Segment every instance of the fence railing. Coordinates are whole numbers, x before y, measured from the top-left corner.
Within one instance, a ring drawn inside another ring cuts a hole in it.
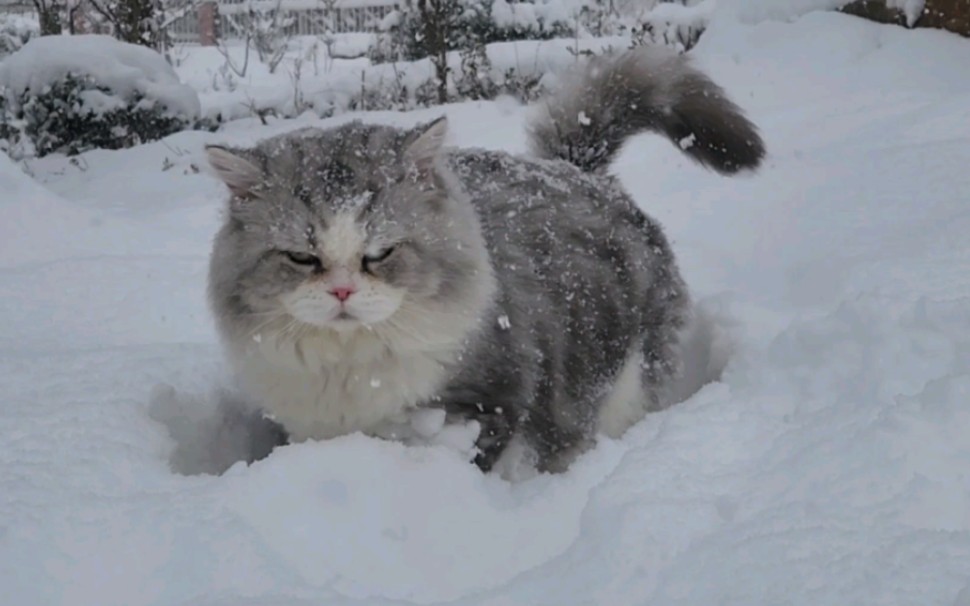
[[[287,24],[283,31],[290,35],[320,35],[330,32],[336,33],[353,32],[377,32],[382,20],[398,6],[398,0],[345,0],[336,2],[332,8],[317,0],[284,0],[278,3],[274,1],[256,0],[250,4],[250,0],[220,0],[214,3],[221,20],[245,21],[251,6],[264,11],[275,11],[279,7],[279,22]],[[218,28],[218,21],[207,17],[205,11],[210,8],[196,5],[165,26],[171,40],[176,43],[201,43],[218,38],[231,39],[238,36],[238,29],[225,22]],[[217,27],[218,31],[212,32],[203,31],[208,27]]]
[[[377,32],[382,20],[400,4],[399,0],[338,0],[334,3],[316,0],[224,0],[189,2],[171,16],[163,26],[172,42],[181,44],[188,43],[212,44],[217,38],[232,39],[238,36],[238,28],[224,22],[220,28],[216,14],[224,20],[244,21],[251,7],[264,11],[275,11],[279,6],[280,22],[289,24],[283,30],[290,35],[320,35],[330,32],[338,33],[351,32]],[[0,3],[0,14],[12,14],[36,17],[36,9],[28,2]]]
[[[26,2],[12,2],[0,4],[0,14],[28,16],[36,16],[36,9],[32,3]]]

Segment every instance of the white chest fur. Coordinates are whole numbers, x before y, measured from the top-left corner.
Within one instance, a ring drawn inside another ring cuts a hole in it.
[[[294,441],[329,438],[357,431],[370,433],[386,423],[399,422],[406,411],[435,394],[446,374],[446,365],[454,357],[452,348],[428,351],[396,351],[377,335],[364,332],[347,338],[339,338],[330,331],[286,338],[265,336],[249,344],[242,355],[234,356],[237,368],[250,391],[261,400],[261,405],[285,427]]]

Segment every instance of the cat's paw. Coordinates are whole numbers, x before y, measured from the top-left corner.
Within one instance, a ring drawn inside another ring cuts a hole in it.
[[[384,439],[402,442],[410,446],[440,446],[459,453],[467,460],[471,461],[477,453],[476,444],[480,431],[480,425],[475,421],[460,421],[448,418],[444,410],[429,408],[418,408],[406,412],[392,419],[387,419],[377,428],[370,433]]]

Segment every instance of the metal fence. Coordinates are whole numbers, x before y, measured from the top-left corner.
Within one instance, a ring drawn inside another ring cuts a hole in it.
[[[16,15],[36,17],[36,9],[32,3],[20,1],[15,1],[11,2],[0,2],[0,14]]]
[[[235,38],[245,22],[252,7],[262,11],[276,11],[279,6],[279,22],[287,24],[283,31],[290,35],[320,35],[329,32],[339,33],[348,32],[377,32],[382,20],[398,6],[398,0],[344,0],[336,2],[331,10],[324,2],[316,0],[283,0],[279,2],[263,0],[218,0],[217,7],[222,23],[218,35],[225,39]],[[194,43],[200,41],[199,11],[197,5],[188,9],[181,15],[171,20],[165,27],[173,43]]]

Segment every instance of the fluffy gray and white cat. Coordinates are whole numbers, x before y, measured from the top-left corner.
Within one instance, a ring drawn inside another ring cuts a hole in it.
[[[531,450],[539,470],[561,471],[601,433],[617,437],[646,413],[664,405],[663,389],[677,367],[677,339],[688,312],[688,294],[661,226],[642,212],[604,169],[628,137],[644,130],[663,133],[698,162],[726,174],[757,167],[765,151],[756,129],[716,85],[681,56],[659,49],[640,49],[591,61],[558,92],[540,104],[530,127],[533,158],[488,151],[444,148],[448,122],[442,118],[410,130],[353,122],[329,129],[305,129],[266,139],[250,150],[208,146],[209,162],[230,190],[227,218],[215,241],[210,270],[210,299],[230,359],[251,396],[284,427],[291,440],[322,439],[357,431],[373,433],[418,407],[441,407],[453,418],[480,422],[476,464],[488,471],[512,442]]]

